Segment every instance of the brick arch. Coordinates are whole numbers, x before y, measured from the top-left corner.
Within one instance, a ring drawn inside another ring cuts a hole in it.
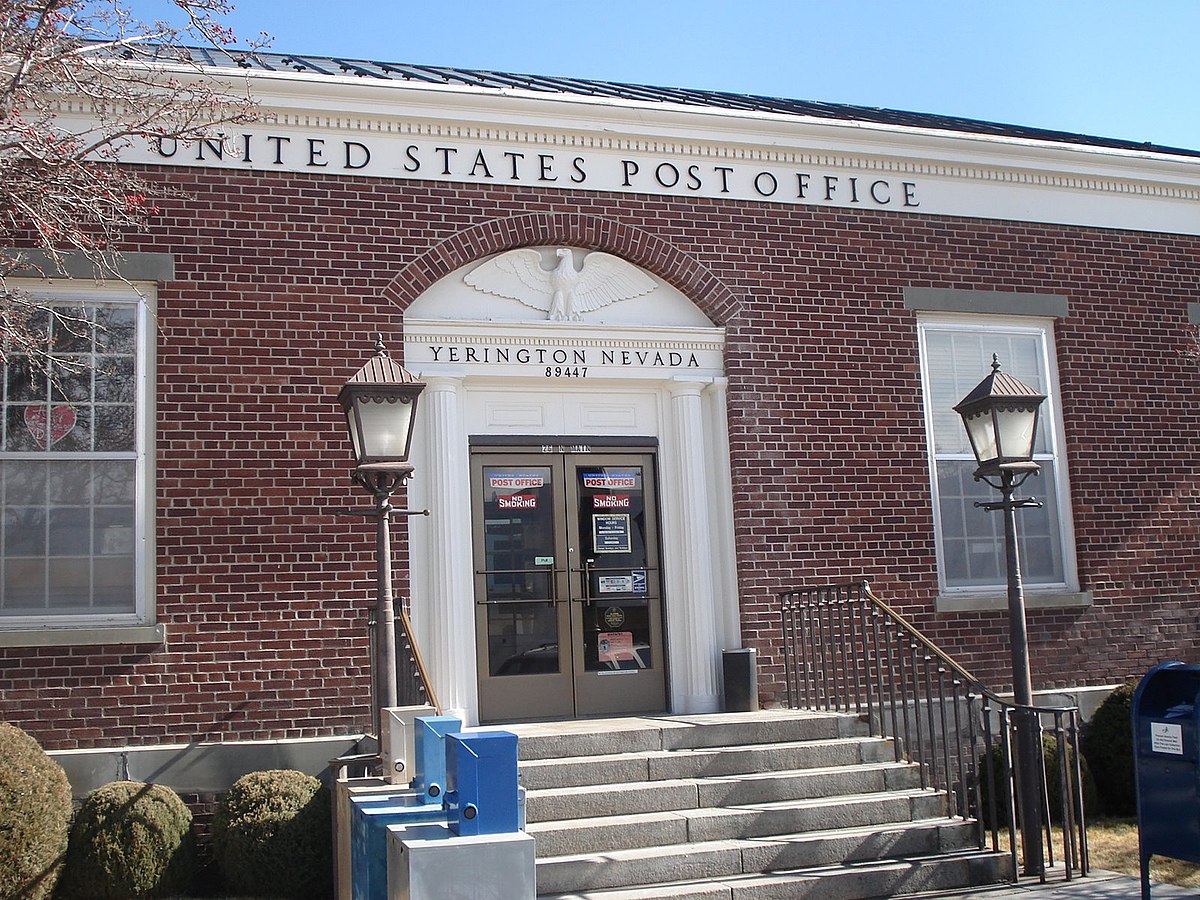
[[[385,296],[404,310],[440,278],[484,256],[525,246],[570,245],[612,253],[654,274],[678,289],[693,302],[717,325],[729,325],[739,317],[742,305],[738,296],[722,281],[702,264],[670,243],[641,229],[603,218],[572,213],[558,214],[549,213],[521,215],[497,219],[468,228],[434,247],[402,269],[385,289]]]

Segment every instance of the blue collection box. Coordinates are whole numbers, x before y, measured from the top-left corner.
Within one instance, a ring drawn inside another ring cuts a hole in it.
[[[447,735],[447,784],[449,788],[445,802],[449,827],[459,836],[509,833],[520,830],[517,746],[517,735],[502,730]]]

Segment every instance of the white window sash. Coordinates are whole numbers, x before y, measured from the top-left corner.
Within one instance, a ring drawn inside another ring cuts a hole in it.
[[[0,616],[0,631],[36,628],[67,628],[151,624],[155,619],[152,599],[154,552],[154,494],[152,482],[153,418],[152,394],[153,374],[152,308],[155,296],[153,285],[138,285],[136,290],[127,285],[78,287],[67,285],[48,288],[41,282],[22,285],[37,301],[131,306],[136,312],[135,361],[135,451],[43,452],[0,452],[0,458],[7,460],[134,460],[134,609],[127,613],[108,613],[66,612],[46,615]]]
[[[991,316],[948,314],[918,317],[918,336],[930,490],[935,537],[934,541],[940,593],[949,596],[966,596],[1002,593],[1008,588],[1005,582],[964,586],[947,584],[948,566],[944,539],[937,466],[938,460],[974,460],[970,453],[937,453],[934,444],[934,415],[940,411],[933,408],[933,393],[930,382],[927,336],[932,331],[957,331],[976,334],[991,331],[1035,337],[1040,343],[1047,398],[1040,411],[1046,426],[1048,447],[1033,456],[1037,462],[1053,461],[1057,494],[1057,516],[1063,575],[1062,581],[1025,584],[1028,591],[1079,591],[1064,429],[1059,399],[1060,392],[1053,335],[1053,320],[1030,320]],[[1037,478],[1028,481],[1022,494],[1037,496]],[[980,371],[979,381],[987,375],[987,371]]]

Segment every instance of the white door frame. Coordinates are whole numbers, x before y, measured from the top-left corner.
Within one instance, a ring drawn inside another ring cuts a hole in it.
[[[499,379],[446,370],[450,367],[411,359],[405,366],[428,384],[420,403],[412,459],[417,471],[409,487],[409,506],[432,511],[429,518],[410,518],[410,579],[414,628],[441,703],[446,710],[472,724],[478,722],[468,440],[474,435],[544,436],[585,436],[602,446],[605,437],[649,437],[658,439],[668,673],[671,712],[682,713],[714,712],[720,708],[720,650],[741,646],[732,517],[725,378],[671,374],[660,380],[611,378],[595,384],[547,384],[544,376]],[[417,333],[409,326],[406,343]]]

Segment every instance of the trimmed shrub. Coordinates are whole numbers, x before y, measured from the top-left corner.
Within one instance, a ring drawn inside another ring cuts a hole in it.
[[[0,723],[0,900],[41,900],[51,896],[58,881],[67,844],[72,808],[70,787],[64,771],[24,730],[8,723]]]
[[[165,786],[126,781],[107,784],[87,795],[71,833],[59,896],[84,900],[134,900],[184,893],[190,889],[195,873],[195,842],[191,831],[192,813],[174,791]]]
[[[1098,708],[1084,730],[1082,752],[1095,776],[1104,814],[1109,816],[1130,817],[1136,815],[1136,797],[1133,742],[1131,721],[1132,697],[1139,682],[1135,679],[1126,682],[1112,692]]]
[[[999,791],[997,798],[996,815],[1000,827],[1006,828],[1009,797],[1008,786],[1003,776],[1003,753],[999,744],[995,744],[979,760],[979,770],[982,804],[981,814],[985,822],[990,823],[990,789],[987,779],[987,756],[991,754],[994,777]],[[1058,739],[1052,734],[1043,734],[1043,761],[1047,782],[1047,796],[1051,819],[1055,823],[1062,824],[1064,819],[1061,779],[1059,773]],[[1098,803],[1097,786],[1088,765],[1086,757],[1081,754],[1080,765],[1085,811],[1090,817],[1096,814]],[[1021,821],[1021,812],[1018,807],[1016,820]],[[1068,756],[1068,764],[1073,763],[1073,756]]]
[[[213,844],[215,859],[228,888],[249,895],[315,900],[332,894],[332,842],[329,793],[316,778],[293,770],[272,770],[247,774],[234,783],[219,805],[213,825]]]

